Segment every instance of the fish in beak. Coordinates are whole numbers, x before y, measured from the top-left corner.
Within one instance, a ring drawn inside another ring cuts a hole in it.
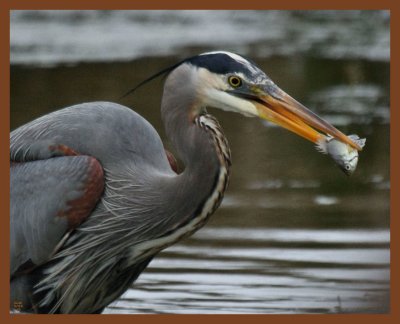
[[[317,145],[321,142],[325,140],[327,135],[334,138],[358,151],[362,151],[362,147],[357,143],[330,124],[308,109],[274,84],[273,83],[265,85],[250,85],[244,88],[229,91],[229,93],[242,98],[253,101],[259,117],[274,123],[312,142]]]

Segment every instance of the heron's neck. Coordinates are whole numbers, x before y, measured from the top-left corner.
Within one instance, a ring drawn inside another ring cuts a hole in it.
[[[174,121],[166,122],[166,134],[174,147],[179,157],[184,163],[186,174],[205,176],[206,174],[210,175],[218,173],[220,168],[230,168],[230,151],[228,143],[220,126],[216,118],[205,112],[192,118],[188,118],[187,116],[183,116]]]
[[[182,223],[186,226],[187,233],[191,233],[200,228],[219,205],[221,201],[228,182],[230,165],[230,149],[218,121],[212,116],[204,113],[196,114],[199,109],[194,108],[192,103],[174,101],[177,105],[162,107],[162,115],[167,135],[178,155],[185,165],[185,169],[175,180],[173,186],[178,200]],[[185,219],[182,219],[183,214]]]

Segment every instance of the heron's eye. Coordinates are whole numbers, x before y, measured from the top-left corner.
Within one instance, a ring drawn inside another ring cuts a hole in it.
[[[242,81],[239,77],[235,76],[230,76],[228,79],[229,84],[233,87],[236,88],[242,85]]]
[[[345,169],[349,171],[351,168],[352,167],[348,164],[346,164],[345,167]]]

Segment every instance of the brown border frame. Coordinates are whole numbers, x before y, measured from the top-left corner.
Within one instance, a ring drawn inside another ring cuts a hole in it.
[[[1,105],[0,114],[0,146],[1,150],[0,167],[1,190],[0,199],[2,228],[0,237],[1,243],[0,292],[2,296],[0,304],[0,317],[3,323],[21,323],[27,321],[34,323],[51,323],[56,319],[48,315],[27,315],[13,316],[9,314],[8,304],[9,288],[9,229],[8,215],[9,211],[9,161],[7,157],[9,153],[10,87],[9,44],[9,11],[13,9],[239,9],[371,9],[386,9],[391,11],[391,73],[390,77],[391,127],[390,131],[391,141],[390,173],[391,181],[391,290],[391,313],[381,315],[347,315],[343,314],[319,315],[129,315],[109,315],[93,317],[92,315],[58,315],[56,320],[65,323],[70,320],[83,323],[95,321],[101,323],[112,321],[125,322],[138,321],[142,323],[158,323],[162,321],[171,321],[180,323],[209,321],[214,322],[243,322],[260,323],[267,321],[306,323],[331,323],[339,321],[350,323],[356,322],[369,323],[391,323],[400,319],[399,300],[399,227],[399,151],[396,141],[400,137],[398,124],[399,118],[399,93],[398,89],[400,73],[399,68],[399,38],[400,10],[395,7],[396,0],[336,0],[323,3],[316,0],[282,0],[271,3],[258,0],[251,0],[236,3],[225,0],[211,1],[190,4],[175,0],[164,1],[159,0],[148,3],[133,3],[129,1],[117,0],[110,1],[102,0],[93,1],[73,0],[60,0],[56,1],[46,0],[2,0],[0,4],[0,35],[1,39],[0,56],[1,71],[0,78],[0,99]]]

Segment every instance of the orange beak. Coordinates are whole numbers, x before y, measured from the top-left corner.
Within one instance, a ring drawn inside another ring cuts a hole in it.
[[[311,111],[280,89],[275,85],[269,85],[262,88],[259,86],[251,86],[248,93],[238,93],[239,96],[245,97],[254,101],[260,118],[270,121],[297,134],[298,135],[314,143],[316,143],[326,136],[320,132],[330,135],[344,143],[349,145],[359,151],[363,150],[360,146],[340,131]]]

